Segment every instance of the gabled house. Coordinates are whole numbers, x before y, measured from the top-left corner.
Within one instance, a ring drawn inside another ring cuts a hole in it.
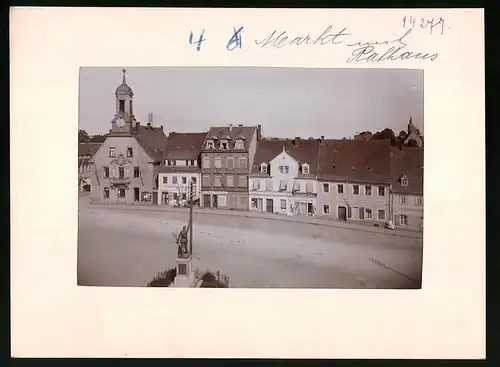
[[[317,190],[315,178],[318,165],[318,141],[314,139],[301,139],[297,136],[295,139],[267,140],[261,140],[258,145],[250,175],[249,188],[250,210],[277,214],[314,216],[317,212]]]
[[[424,152],[423,148],[413,147],[393,147],[391,150],[391,164],[392,202],[393,222],[396,228],[401,227],[417,230],[423,230],[423,176]]]
[[[253,163],[257,142],[260,138],[261,126],[245,126],[241,125],[235,126],[230,125],[221,127],[211,127],[208,132],[203,142],[201,152],[202,198],[200,202],[200,207],[240,210],[248,210],[248,179],[249,169]]]
[[[78,143],[78,158],[79,180],[79,186],[80,190],[89,191],[91,190],[91,186],[92,170],[93,167],[92,162],[92,158],[103,143]]]
[[[190,182],[193,182],[195,195],[192,199],[194,201],[198,200],[201,193],[200,151],[207,133],[181,133],[171,132],[168,136],[167,143],[163,151],[162,163],[158,171],[158,205],[162,204],[171,205],[182,205],[191,200],[189,186]]]
[[[163,131],[163,126],[156,127],[149,123],[144,126],[137,121],[134,115],[133,94],[132,89],[126,84],[125,71],[123,69],[123,82],[115,90],[116,110],[115,115],[111,121],[111,129],[105,140],[94,155],[92,159],[92,177],[91,202],[104,203],[122,203],[126,204],[141,203],[151,203],[157,200],[154,190],[156,186],[156,171],[161,162],[163,152],[167,139]]]
[[[320,217],[345,221],[350,220],[377,222],[381,227],[390,217],[390,186],[391,182],[390,151],[390,140],[328,140],[320,139],[319,149],[318,190],[318,204],[320,208]]]

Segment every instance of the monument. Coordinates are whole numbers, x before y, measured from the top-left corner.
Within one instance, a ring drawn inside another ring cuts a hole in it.
[[[197,280],[192,269],[193,247],[192,248],[193,240],[193,205],[195,197],[195,184],[192,180],[189,184],[189,221],[187,226],[183,226],[176,239],[177,249],[177,259],[176,276],[172,285],[174,287],[193,287]]]

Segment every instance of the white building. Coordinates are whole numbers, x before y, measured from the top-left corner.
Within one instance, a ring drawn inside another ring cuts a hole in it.
[[[315,216],[317,212],[317,187],[315,177],[317,168],[318,146],[317,140],[313,139],[302,140],[298,137],[292,140],[261,140],[258,145],[249,179],[249,210],[288,215],[304,215]]]
[[[202,133],[177,133],[173,132],[169,134],[164,152],[162,165],[158,172],[158,205],[185,205],[190,198],[189,186],[191,180],[194,182],[194,188],[195,196],[192,200],[198,200],[201,194],[200,151],[206,132]]]

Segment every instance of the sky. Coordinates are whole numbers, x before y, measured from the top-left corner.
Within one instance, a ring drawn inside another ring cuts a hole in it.
[[[262,125],[263,136],[286,137],[317,137],[336,138],[351,137],[361,131],[375,132],[389,127],[397,134],[402,130],[406,130],[410,114],[413,122],[423,134],[423,70],[387,69],[331,69],[260,67],[125,67],[84,67],[80,68],[79,115],[79,126],[91,135],[107,133],[111,126],[110,122],[115,114],[115,90],[122,82],[122,68],[126,69],[127,83],[134,91],[134,111],[137,121],[146,124],[149,111],[154,113],[154,125],[164,125],[164,132],[206,132],[210,126]]]

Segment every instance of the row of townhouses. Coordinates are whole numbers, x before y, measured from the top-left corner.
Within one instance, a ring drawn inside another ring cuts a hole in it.
[[[261,126],[226,126],[210,127],[206,132],[192,133],[172,132],[165,136],[163,126],[141,125],[133,116],[133,92],[126,83],[124,70],[123,82],[116,90],[116,112],[111,122],[111,131],[104,143],[98,146],[91,159],[86,161],[86,173],[91,186],[91,202],[112,203],[170,205],[184,205],[193,193],[196,206],[222,210],[247,210],[286,215],[302,215],[346,221],[362,221],[382,225],[390,219],[397,226],[423,230],[423,147],[392,147],[389,140],[347,140],[300,138],[280,139],[263,137]],[[408,135],[414,134],[415,129],[410,119],[408,126]]]

